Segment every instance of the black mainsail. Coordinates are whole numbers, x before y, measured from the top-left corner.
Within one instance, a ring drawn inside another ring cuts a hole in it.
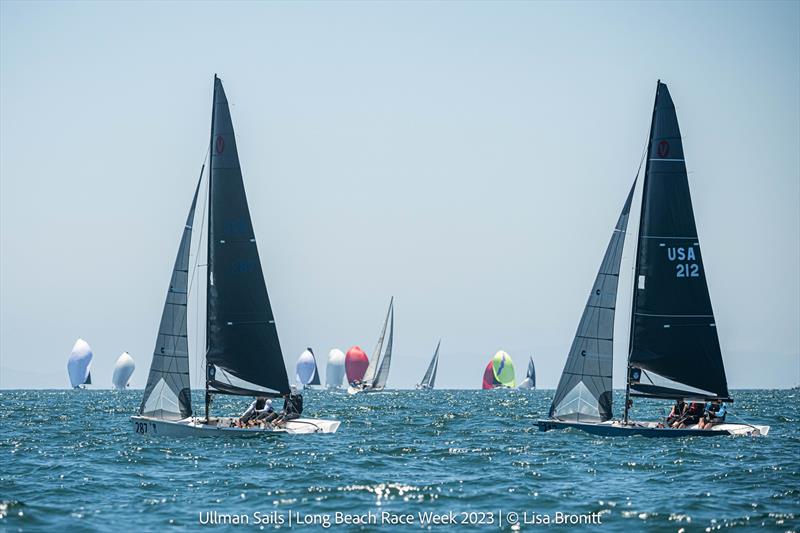
[[[438,362],[441,339],[440,339],[435,350],[434,354],[424,375],[420,384],[421,387],[430,389],[434,388],[435,381],[438,368]]]
[[[192,227],[203,171],[196,187],[178,249],[162,314],[149,374],[139,411],[139,415],[171,420],[179,420],[192,415],[186,311],[187,310],[190,250],[192,235]]]
[[[230,112],[221,80],[215,76],[211,142],[211,156],[209,178],[209,223],[207,297],[207,383],[211,392],[248,395],[265,394],[259,387],[267,390],[269,394],[286,394],[290,388],[273,314],[268,296],[248,207]],[[217,374],[219,369],[245,383],[236,383]]]
[[[680,132],[674,105],[666,85],[659,80],[652,119],[642,197],[641,215],[634,281],[628,380],[630,395],[662,398],[690,398],[729,399],[728,387],[695,224]]]
[[[621,259],[632,199],[636,181],[634,181],[617,222],[586,304],[549,412],[551,418],[570,421],[601,422],[612,418],[613,330]]]

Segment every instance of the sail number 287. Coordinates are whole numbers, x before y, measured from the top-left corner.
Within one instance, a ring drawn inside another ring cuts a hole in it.
[[[148,423],[144,422],[135,422],[135,433],[141,434],[156,433],[156,425],[151,423],[148,429]]]

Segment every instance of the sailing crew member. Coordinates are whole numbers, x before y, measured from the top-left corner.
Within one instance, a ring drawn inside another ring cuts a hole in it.
[[[238,427],[244,427],[251,421],[256,419],[266,408],[272,409],[271,400],[265,397],[257,397],[240,417],[236,425]]]
[[[682,418],[677,423],[677,428],[681,429],[698,423],[703,415],[704,404],[700,402],[691,402],[688,406]]]
[[[722,402],[718,401],[706,403],[705,412],[702,419],[699,421],[698,425],[699,429],[709,429],[715,425],[724,423],[726,414],[726,407]]]
[[[684,399],[680,399],[675,402],[666,420],[667,427],[672,427],[675,422],[681,419],[684,413],[686,406]]]
[[[285,422],[299,418],[301,416],[303,409],[303,399],[302,394],[299,393],[295,387],[292,387],[291,392],[285,396],[283,409],[280,415],[276,417],[272,425],[279,427],[285,424]]]

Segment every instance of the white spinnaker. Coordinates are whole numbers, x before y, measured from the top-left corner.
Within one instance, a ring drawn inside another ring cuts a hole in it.
[[[79,338],[75,343],[69,357],[67,367],[71,386],[74,388],[78,387],[86,382],[90,372],[90,366],[93,356],[91,348],[85,340]]]
[[[345,374],[345,354],[340,349],[336,348],[329,352],[326,370],[325,385],[329,388],[338,388],[342,386]]]
[[[316,364],[313,355],[309,350],[304,350],[298,359],[296,367],[296,372],[297,382],[302,385],[307,385],[314,379]]]
[[[125,352],[120,355],[115,364],[112,379],[112,383],[115,389],[120,390],[124,390],[128,385],[132,374],[135,368],[135,362],[128,352]]]

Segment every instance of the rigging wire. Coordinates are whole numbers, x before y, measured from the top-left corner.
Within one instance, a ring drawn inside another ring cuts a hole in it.
[[[197,240],[194,265],[192,269],[192,274],[189,285],[189,291],[191,292],[197,270],[201,265],[199,263],[203,235],[206,217],[205,218],[206,209],[210,195],[209,193],[203,195],[203,207],[200,219],[201,223],[200,230]],[[196,301],[195,310],[195,321],[194,342],[195,340],[194,352],[196,355],[194,376],[199,376],[200,364],[204,357],[197,356],[199,348],[200,329],[199,324],[199,312],[200,306],[198,301]],[[210,155],[210,146],[209,144],[203,162],[204,168]],[[208,179],[206,187],[209,186],[210,181]],[[208,258],[206,258],[206,269],[207,267]],[[199,300],[199,293],[195,299]],[[199,289],[199,278],[198,280],[198,291]],[[201,172],[201,180],[202,178],[202,170]]]

